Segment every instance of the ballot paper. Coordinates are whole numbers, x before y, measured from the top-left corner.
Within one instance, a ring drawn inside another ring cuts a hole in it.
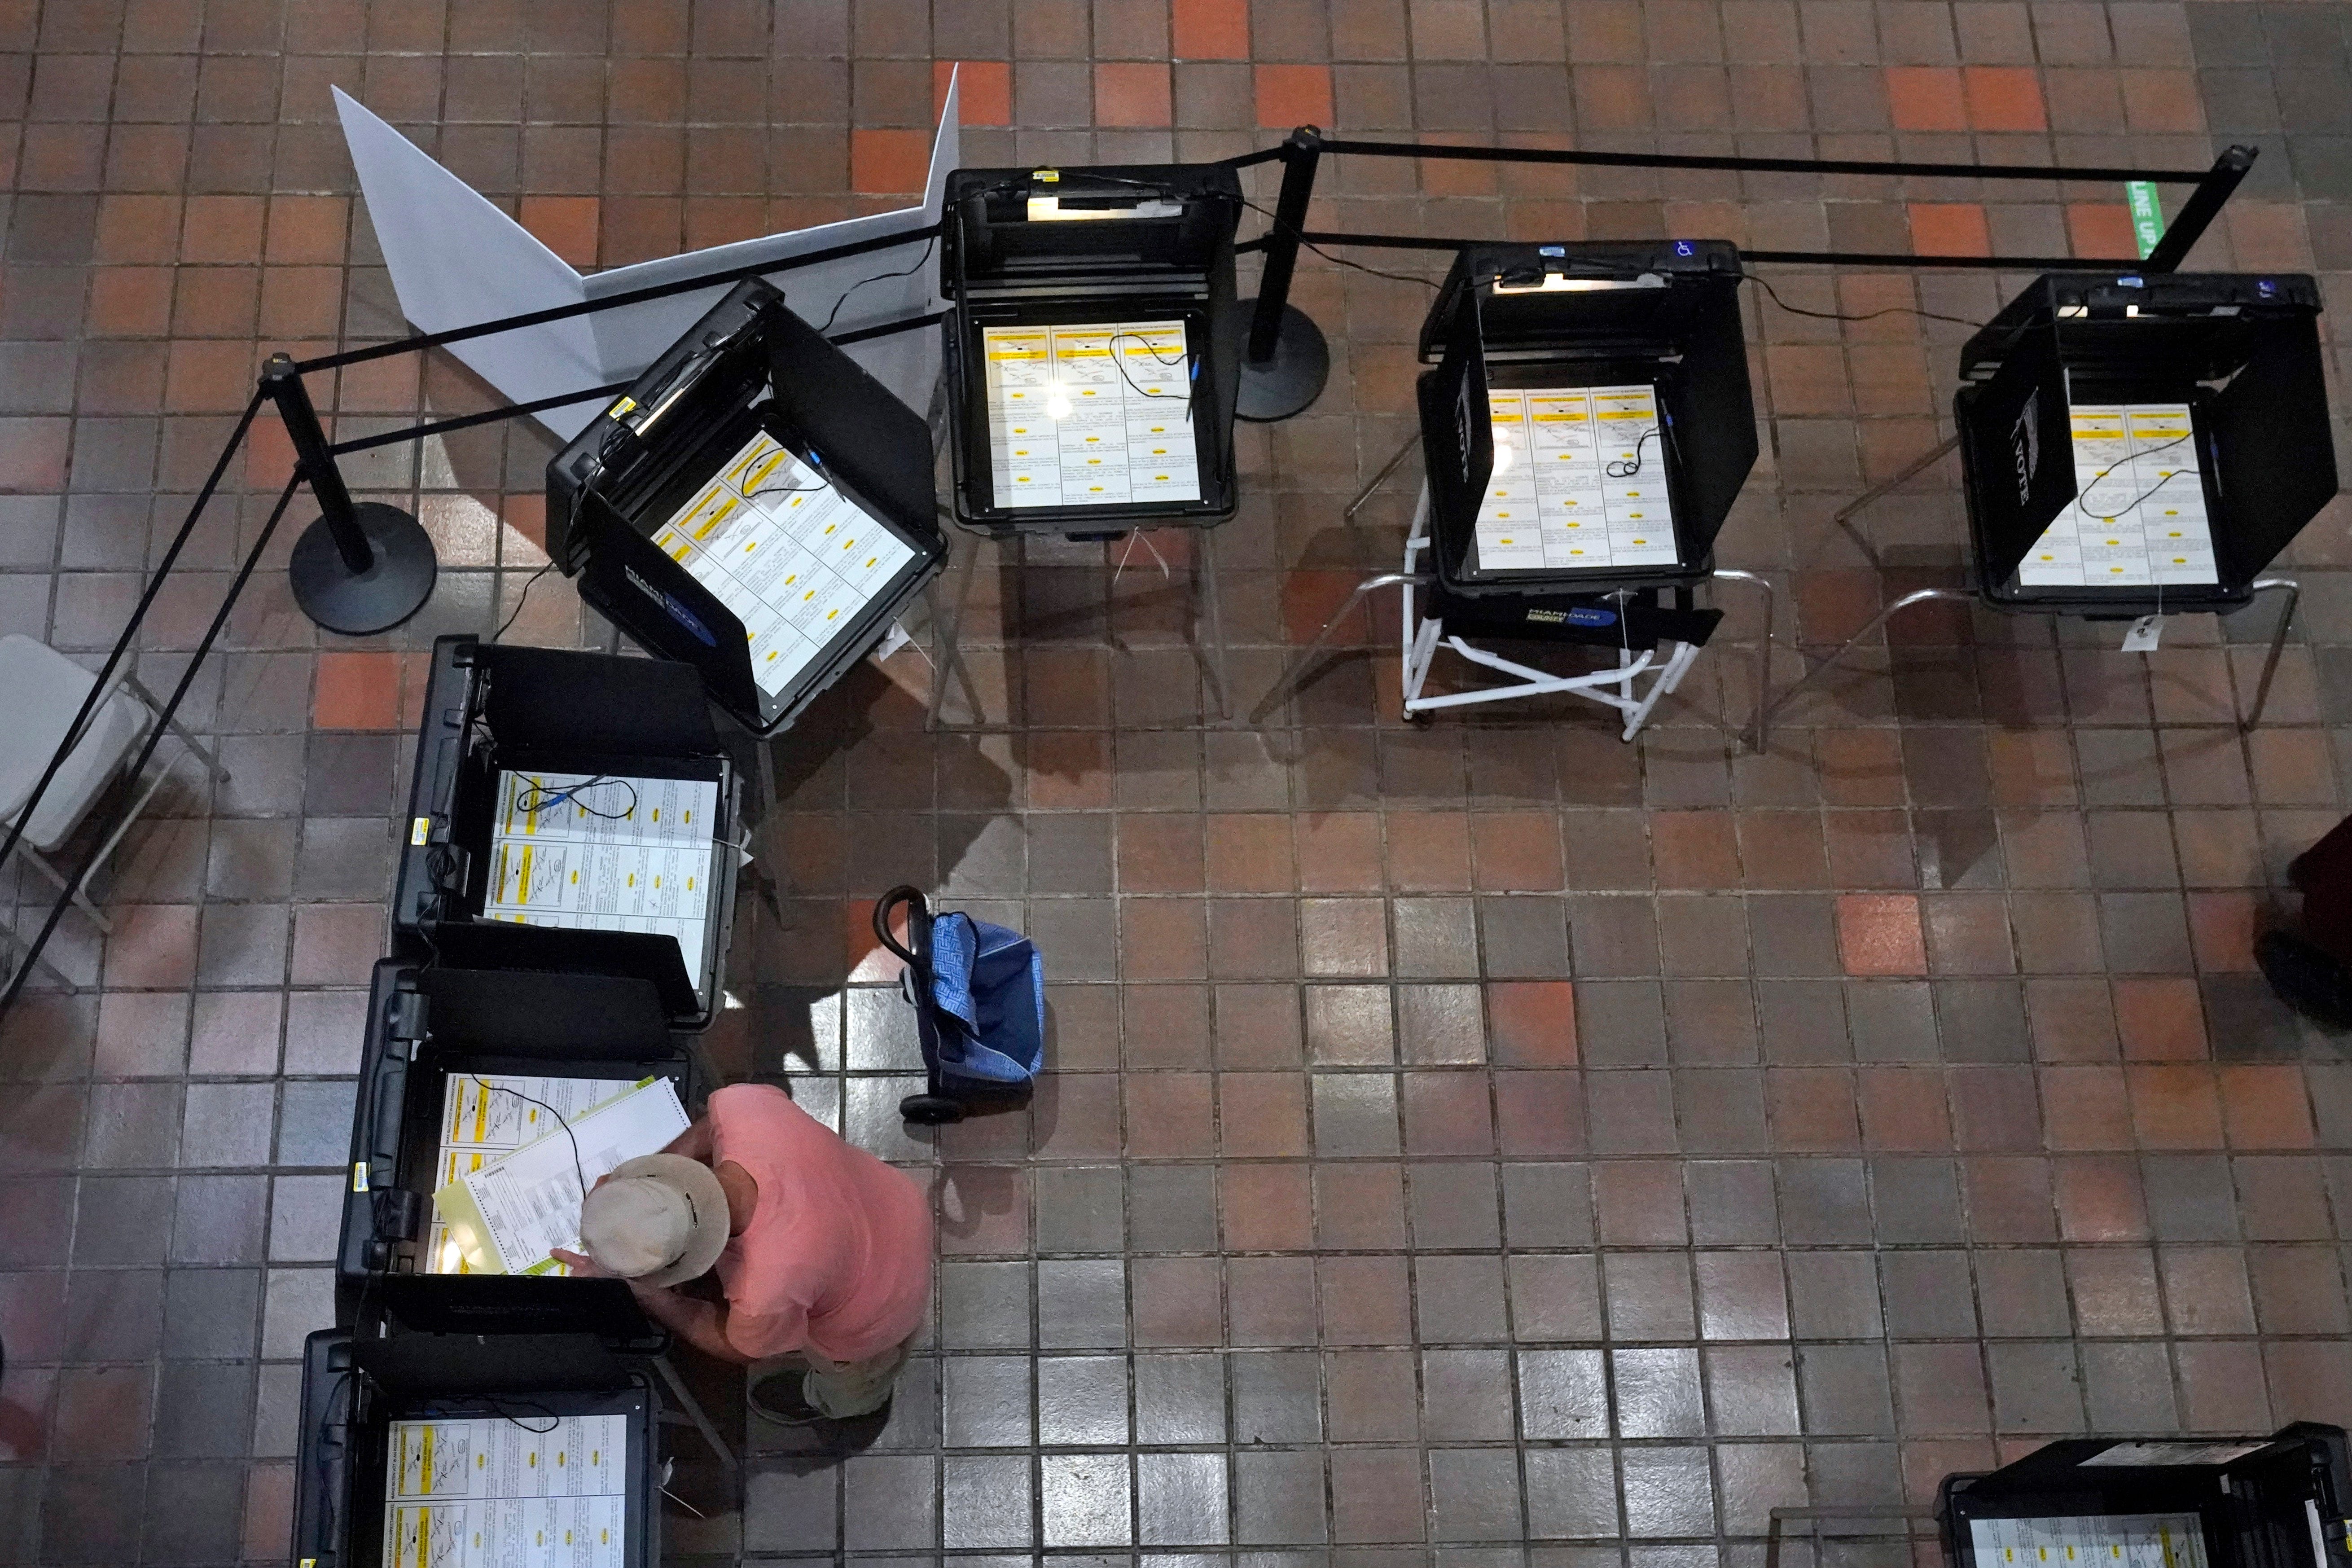
[[[2077,495],[2045,530],[2017,568],[2022,586],[2101,586],[2213,585],[2219,579],[2189,410],[2186,404],[2072,405],[2069,409]]]
[[[563,1271],[550,1255],[555,1248],[576,1249],[583,1192],[627,1159],[660,1152],[690,1124],[673,1084],[666,1078],[648,1078],[567,1123],[475,1170],[463,1173],[434,1192],[435,1215],[461,1252],[469,1273],[549,1274]]]
[[[390,1568],[618,1568],[625,1562],[627,1519],[626,1418],[620,1415],[554,1416],[519,1400],[513,1416],[394,1419],[388,1434],[383,1562]]]
[[[910,547],[833,486],[824,475],[761,430],[653,534],[653,541],[726,606],[746,628],[754,681],[761,691],[776,698],[857,620],[859,612],[882,593],[914,555]]]
[[[436,1189],[479,1170],[519,1147],[557,1129],[555,1118],[574,1121],[593,1108],[636,1087],[631,1079],[570,1078],[505,1074],[452,1073],[446,1076],[434,1185]],[[466,1261],[464,1251],[436,1212],[427,1229],[424,1272],[464,1274],[476,1271]],[[551,1272],[569,1273],[559,1264]]]
[[[1191,419],[1192,369],[1181,320],[982,329],[994,502],[1003,509],[1193,501],[1201,499],[1197,451]]]
[[[2174,1513],[1970,1520],[1971,1538],[1979,1568],[2208,1568],[2201,1526],[2195,1513]]]
[[[718,816],[718,785],[714,781],[504,771],[499,776],[485,918],[546,926],[649,932],[675,937],[698,997],[710,896],[711,845]]]
[[[1492,472],[1475,522],[1478,566],[1482,572],[1674,566],[1678,558],[1654,386],[1618,385],[1575,388],[1490,390],[1489,398],[1495,447]]]

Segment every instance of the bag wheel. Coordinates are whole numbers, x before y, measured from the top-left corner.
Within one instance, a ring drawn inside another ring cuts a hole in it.
[[[966,1110],[960,1101],[945,1097],[926,1093],[909,1096],[901,1100],[901,1115],[906,1121],[925,1125],[938,1125],[958,1122],[963,1119]]]

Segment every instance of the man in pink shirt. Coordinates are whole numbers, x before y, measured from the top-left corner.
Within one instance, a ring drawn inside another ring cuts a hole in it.
[[[704,1116],[660,1153],[625,1162],[596,1184],[583,1206],[581,1231],[585,1254],[555,1254],[577,1271],[627,1279],[648,1314],[688,1342],[714,1356],[740,1363],[783,1363],[754,1384],[752,1405],[779,1419],[849,1418],[883,1409],[927,1312],[932,1259],[932,1226],[927,1193],[914,1180],[840,1138],[772,1085],[726,1087],[710,1095]],[[703,1300],[675,1289],[714,1269],[725,1301]]]

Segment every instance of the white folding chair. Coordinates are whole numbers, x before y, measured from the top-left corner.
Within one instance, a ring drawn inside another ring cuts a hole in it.
[[[87,885],[115,851],[134,821],[152,800],[171,770],[169,762],[152,768],[83,873],[71,885],[51,859],[130,763],[151,731],[162,705],[128,670],[118,673],[37,803],[31,797],[97,679],[72,659],[27,636],[0,635],[0,833],[23,824],[16,852],[71,899],[102,931],[111,932],[111,923],[87,895]],[[168,727],[218,780],[229,778],[215,754],[174,719]]]

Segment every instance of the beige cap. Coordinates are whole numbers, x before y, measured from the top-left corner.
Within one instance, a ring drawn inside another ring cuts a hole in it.
[[[677,1284],[708,1272],[726,1247],[730,1227],[729,1205],[723,1190],[710,1167],[679,1154],[657,1153],[626,1160],[589,1194],[582,1207],[581,1236],[583,1249],[609,1274],[658,1287]]]

